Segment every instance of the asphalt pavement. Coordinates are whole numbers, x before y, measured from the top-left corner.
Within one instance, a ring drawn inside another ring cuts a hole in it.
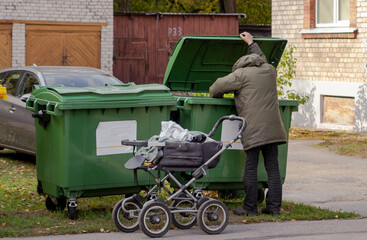
[[[307,239],[318,240],[330,239],[337,240],[351,239],[356,240],[367,240],[367,159],[356,157],[342,156],[323,148],[315,148],[311,145],[317,144],[319,140],[290,140],[289,145],[286,181],[283,186],[283,199],[316,206],[333,210],[359,213],[363,218],[352,220],[299,221],[258,223],[238,225],[230,225],[219,235],[208,235],[201,231],[198,226],[187,230],[171,230],[162,238],[167,239],[221,239],[228,239],[275,240],[282,239],[303,240]],[[150,239],[139,230],[133,233],[125,233],[119,232],[52,236],[25,238],[17,238],[31,240],[65,240],[71,239],[75,240],[118,239]]]
[[[288,158],[286,176],[286,180],[283,186],[283,199],[312,205],[331,210],[340,211],[354,212],[367,217],[367,159],[359,157],[339,155],[325,148],[318,148],[312,147],[321,140],[290,140],[288,154]]]
[[[221,234],[215,235],[209,235],[201,231],[199,227],[194,227],[187,230],[171,230],[161,239],[172,239],[184,240],[188,239],[195,240],[279,240],[326,240],[324,239],[341,240],[349,239],[354,240],[367,240],[367,218],[357,220],[339,220],[317,221],[278,222],[236,225],[229,225]],[[114,232],[110,233],[103,233],[68,235],[40,237],[28,238],[21,238],[29,240],[99,240],[103,239],[110,240],[120,240],[125,239],[144,240],[151,239],[139,230],[133,233]]]

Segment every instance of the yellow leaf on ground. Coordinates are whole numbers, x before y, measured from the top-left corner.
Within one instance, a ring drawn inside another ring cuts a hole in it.
[[[295,222],[297,220],[295,219],[291,219],[292,222]]]
[[[244,219],[243,221],[242,219],[242,223],[249,224],[250,224],[250,222]]]
[[[4,227],[6,226],[6,223],[1,223],[1,226]]]

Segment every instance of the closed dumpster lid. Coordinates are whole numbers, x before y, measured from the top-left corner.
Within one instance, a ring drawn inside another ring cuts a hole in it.
[[[247,45],[239,36],[184,36],[178,42],[168,63],[163,83],[173,91],[202,92],[208,92],[209,88],[218,77],[222,77],[232,72],[232,65],[242,56],[248,54]],[[286,40],[277,38],[254,37],[254,41],[258,44],[269,62],[275,67],[277,67],[287,42]]]
[[[54,87],[39,87],[33,91],[27,102],[27,109],[31,110],[35,112],[39,111],[42,105],[46,106],[47,113],[57,115],[59,115],[61,110],[80,109],[98,109],[115,108],[138,107],[161,106],[176,106],[176,101],[169,88],[163,85],[157,84],[136,85],[132,83],[128,84],[100,87],[90,87],[80,88],[56,86]]]

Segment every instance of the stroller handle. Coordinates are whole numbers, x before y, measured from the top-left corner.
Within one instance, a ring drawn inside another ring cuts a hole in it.
[[[121,145],[131,146],[135,146],[133,147],[138,146],[147,147],[148,145],[148,141],[146,140],[136,141],[138,140],[129,140],[125,139],[121,141]]]
[[[241,136],[246,127],[246,120],[244,118],[233,115],[229,115],[231,116],[224,116],[220,118],[214,126],[213,128],[208,135],[208,137],[212,137],[215,133],[220,124],[225,120],[226,120],[235,121],[233,120],[241,121],[242,123],[241,129],[239,131],[237,135],[237,136],[236,140],[240,138],[241,138]]]

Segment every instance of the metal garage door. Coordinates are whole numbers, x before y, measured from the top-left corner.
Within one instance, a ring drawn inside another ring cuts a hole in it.
[[[32,25],[26,25],[26,65],[31,65],[35,64],[39,66],[51,65],[58,66],[86,66],[100,68],[101,26],[82,26]]]
[[[10,24],[0,24],[0,69],[4,68],[9,67],[11,66],[11,62],[12,50],[11,48],[12,44],[11,39],[12,25]]]

